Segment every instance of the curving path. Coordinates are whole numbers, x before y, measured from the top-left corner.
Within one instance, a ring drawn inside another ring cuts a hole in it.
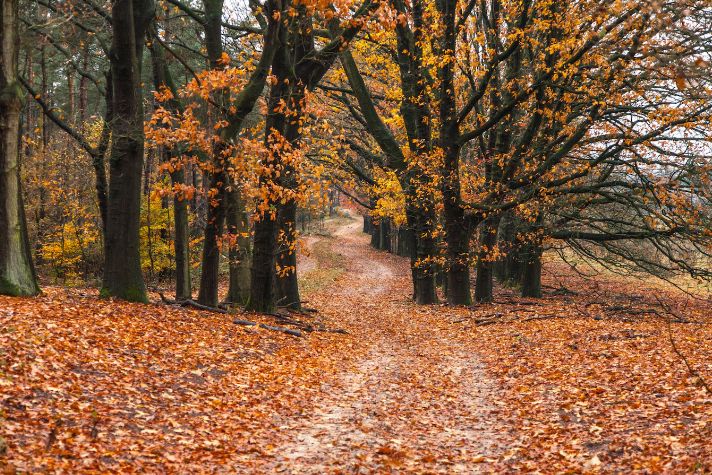
[[[336,231],[331,239],[332,251],[343,255],[347,264],[346,275],[320,297],[319,306],[321,313],[336,317],[365,350],[357,355],[343,354],[346,370],[323,375],[319,393],[304,415],[281,421],[279,440],[273,460],[265,470],[289,473],[370,473],[396,472],[449,473],[475,473],[487,470],[488,458],[500,449],[502,443],[494,428],[496,420],[496,390],[469,347],[473,343],[463,339],[450,324],[428,314],[427,307],[416,307],[410,302],[407,264],[404,259],[372,250],[368,245],[368,237],[360,232],[361,224],[356,219]]]

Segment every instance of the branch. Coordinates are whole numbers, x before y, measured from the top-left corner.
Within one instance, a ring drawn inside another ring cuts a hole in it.
[[[35,100],[42,109],[45,115],[61,129],[65,131],[69,135],[93,158],[99,157],[99,151],[95,148],[78,132],[58,116],[54,111],[31,86],[23,77],[18,76],[18,79],[23,86],[27,91]]]

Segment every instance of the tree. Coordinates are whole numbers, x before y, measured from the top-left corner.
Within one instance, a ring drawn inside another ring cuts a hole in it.
[[[190,258],[188,201],[184,195],[175,193],[173,197],[174,217],[174,228],[176,287],[175,292],[176,300],[183,301],[192,298],[191,271],[191,265]],[[152,62],[154,85],[156,91],[168,89],[172,97],[168,101],[168,107],[175,113],[181,110],[183,106],[177,97],[178,92],[163,51],[155,28],[149,40]],[[182,163],[170,172],[171,182],[174,188],[182,189],[186,186],[185,171]],[[162,147],[163,163],[171,163],[176,157],[176,151],[168,147]]]
[[[270,191],[255,224],[250,298],[247,308],[256,311],[271,311],[275,305],[275,285],[286,305],[297,308],[301,305],[296,272],[296,256],[290,243],[286,252],[280,253],[278,247],[278,238],[280,231],[287,243],[294,241],[297,203],[294,194],[299,180],[298,170],[291,165],[289,157],[299,146],[302,134],[307,92],[313,90],[329,70],[340,54],[361,30],[368,14],[378,7],[377,3],[366,0],[356,10],[343,29],[336,26],[337,33],[320,50],[316,47],[312,23],[316,5],[291,5],[291,26],[280,32],[277,51],[272,64],[272,73],[275,78],[271,85],[265,124],[265,147],[268,151],[266,165],[260,177],[260,187]],[[275,280],[278,255],[281,262],[279,283]]]
[[[280,20],[283,9],[282,1],[269,0],[265,6],[265,21],[267,25],[264,31],[262,52],[258,64],[240,93],[232,100],[225,96],[224,91],[214,91],[213,102],[224,111],[229,108],[230,112],[219,115],[217,119],[226,121],[227,125],[221,129],[220,134],[212,152],[212,167],[210,188],[215,194],[208,209],[208,216],[205,233],[199,302],[206,305],[216,306],[218,302],[218,292],[219,254],[218,241],[222,235],[225,219],[228,212],[234,214],[228,219],[232,231],[237,230],[237,220],[242,219],[243,210],[239,209],[243,202],[239,198],[239,187],[228,172],[228,144],[236,142],[246,116],[251,112],[263,90],[273,58],[277,50],[277,38],[282,27]],[[221,25],[222,1],[205,1],[206,12],[205,23],[208,54],[212,69],[221,68],[223,52],[221,34]],[[240,267],[234,265],[230,267],[233,274],[231,281],[245,276]],[[233,294],[237,291],[233,283]],[[231,295],[242,300],[242,296]]]
[[[0,24],[0,193],[0,227],[3,231],[0,237],[0,293],[11,295],[36,295],[39,291],[30,253],[20,179],[20,125],[23,96],[18,78],[18,0],[2,1]]]
[[[155,8],[152,0],[116,0],[112,6],[112,45],[110,56],[113,95],[112,142],[109,163],[109,185],[102,295],[117,297],[132,301],[147,301],[146,291],[141,268],[139,242],[141,184],[144,154],[143,109],[141,76],[144,39]]]

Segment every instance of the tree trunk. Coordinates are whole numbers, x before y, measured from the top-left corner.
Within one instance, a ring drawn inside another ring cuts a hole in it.
[[[211,173],[210,190],[216,190],[208,206],[206,228],[205,226],[202,260],[200,286],[198,300],[200,304],[213,307],[217,306],[219,301],[218,294],[220,251],[219,247],[222,236],[226,213],[227,194],[225,189],[228,178],[225,165],[221,163],[217,169]],[[215,159],[221,156],[220,150],[216,150],[213,154]]]
[[[88,78],[83,75],[79,81],[79,119],[81,127],[85,127],[86,117],[87,119],[88,103]],[[84,71],[88,71],[89,67],[90,48],[91,42],[89,37],[85,38],[85,44],[82,53],[82,67]],[[108,86],[107,88],[107,94],[108,92]]]
[[[223,153],[227,148],[222,139],[214,145],[211,158],[212,166],[209,173],[210,179],[208,206],[203,245],[200,286],[198,298],[199,303],[207,306],[216,307],[219,301],[218,292],[220,256],[220,246],[227,210],[227,189],[230,178],[227,172],[229,165]],[[204,0],[205,16],[205,21],[204,25],[206,50],[211,69],[223,69],[224,65],[220,63],[223,51],[221,18],[223,5],[223,0]],[[225,92],[219,91],[212,94],[212,102],[221,106],[225,106],[227,96]],[[221,113],[218,107],[214,107],[213,112],[217,120]]]
[[[248,215],[239,189],[234,184],[228,196],[228,205],[227,228],[229,234],[235,236],[235,242],[231,245],[229,253],[230,267],[228,296],[227,294],[226,301],[231,304],[245,305],[249,299],[251,252]]]
[[[75,80],[74,73],[73,69],[68,67],[66,70],[67,80],[68,97],[68,101],[67,114],[69,123],[74,124],[76,121],[76,101]]]
[[[271,312],[274,308],[274,293],[276,282],[275,263],[276,265],[278,224],[276,212],[268,208],[276,206],[272,197],[266,198],[268,207],[258,216],[254,226],[254,239],[249,301],[246,309],[259,312]],[[277,50],[273,59],[272,74],[276,76],[278,82],[270,88],[270,92],[267,104],[267,115],[265,121],[265,145],[268,150],[268,160],[270,166],[277,166],[281,164],[281,148],[272,144],[276,140],[280,140],[279,136],[284,130],[286,122],[286,117],[281,105],[289,99],[289,86],[285,80],[288,76],[289,65],[287,47],[287,35],[285,29],[280,29]],[[271,176],[269,171],[264,171],[260,176],[259,187],[269,187],[275,178]]]
[[[253,252],[251,270],[250,297],[246,309],[260,312],[268,312],[274,310],[275,261],[277,230],[277,221],[268,211],[255,223]]]
[[[370,244],[372,248],[378,249],[380,248],[381,226],[381,220],[372,220],[371,231],[371,237]]]
[[[480,249],[478,255],[476,270],[475,300],[480,303],[493,301],[494,262],[491,259],[490,255],[497,244],[498,229],[500,217],[496,216],[486,219],[482,224]]]
[[[470,305],[472,301],[470,289],[470,252],[469,254],[471,232],[465,222],[463,209],[459,204],[459,178],[454,178],[450,183],[445,185],[445,190],[452,189],[443,193],[446,198],[444,207],[446,254],[446,298],[449,305]]]
[[[372,222],[372,218],[368,214],[364,214],[363,217],[363,233],[368,234],[370,234],[373,226]]]
[[[301,308],[301,300],[298,287],[298,282],[296,270],[297,263],[296,242],[297,236],[295,226],[297,205],[293,200],[289,200],[280,210],[279,219],[281,235],[285,242],[278,243],[280,250],[277,259],[277,268],[278,272],[277,283],[277,302],[282,306],[293,309],[297,309]]]
[[[415,299],[416,303],[424,305],[438,303],[436,288],[436,263],[432,260],[437,253],[436,241],[432,232],[432,225],[435,221],[433,208],[424,207],[416,210],[414,218],[415,252],[412,261]]]
[[[141,183],[144,149],[143,120],[143,106],[141,90],[141,60],[146,28],[153,15],[153,3],[146,0],[115,0],[112,6],[112,50],[110,55],[113,84],[113,99],[112,142],[110,162],[110,176],[106,230],[104,274],[101,295],[112,296],[132,301],[148,301],[142,273],[139,246]]]
[[[113,84],[111,70],[106,75],[106,87],[105,110],[103,120],[102,129],[96,154],[92,158],[92,164],[95,174],[95,188],[102,226],[102,234],[106,243],[106,234],[108,207],[108,182],[106,172],[105,159],[107,150],[110,144],[112,130],[113,116]]]
[[[39,291],[30,253],[20,181],[20,122],[23,93],[17,78],[19,40],[18,35],[18,0],[3,0],[1,8],[0,29],[0,193],[0,269],[0,294],[15,295],[36,295]]]
[[[496,263],[496,268],[495,275],[498,281],[508,286],[517,286],[521,283],[522,275],[522,254],[521,244],[517,240],[517,236],[519,219],[511,212],[508,212],[503,215],[500,226],[499,239],[500,247],[505,254],[503,258]]]
[[[184,196],[174,195],[173,199],[174,217],[174,237],[176,282],[175,295],[177,301],[192,299],[191,266],[190,262],[188,201]],[[178,111],[181,107],[175,85],[166,61],[164,52],[155,42],[151,42],[151,54],[155,89],[159,90],[163,87],[167,87],[173,92],[173,96],[168,105],[173,111]],[[185,163],[170,173],[171,185],[182,185],[186,184],[185,175]],[[175,153],[164,148],[163,153],[163,161],[169,161]],[[154,30],[152,34],[158,34]]]
[[[378,249],[383,250],[388,252],[392,252],[391,237],[391,220],[388,218],[382,218],[380,225],[380,229],[379,244]]]
[[[175,296],[178,301],[192,299],[191,269],[189,239],[189,226],[188,203],[184,197],[173,197],[175,235],[174,239],[176,274],[176,285]],[[171,180],[173,184],[181,183],[185,183],[184,170],[180,169],[171,173]]]
[[[462,203],[459,164],[460,147],[458,141],[460,133],[455,98],[455,62],[451,56],[441,62],[436,72],[440,81],[439,107],[440,127],[439,145],[443,152],[443,168],[441,172],[443,180],[444,227],[445,228],[447,287],[446,298],[449,305],[471,305],[470,283],[469,244],[471,234]],[[443,55],[456,50],[457,29],[456,24],[456,0],[441,0],[435,3],[444,26],[442,34],[436,44],[439,53]]]
[[[541,242],[536,241],[531,243],[526,244],[522,259],[523,257],[521,288],[521,293],[522,297],[541,298],[542,294],[541,284],[542,262],[541,264],[542,250]]]
[[[397,255],[403,257],[410,257],[412,253],[412,243],[414,239],[413,232],[409,226],[405,225],[401,225],[398,229],[398,242]]]

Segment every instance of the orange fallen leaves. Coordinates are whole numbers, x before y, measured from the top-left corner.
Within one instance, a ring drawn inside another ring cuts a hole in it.
[[[36,299],[0,297],[0,435],[8,447],[0,463],[7,471],[120,472],[195,472],[264,473],[300,470],[311,473],[444,473],[537,471],[544,472],[709,472],[712,398],[671,349],[663,321],[648,313],[625,313],[632,295],[636,310],[651,304],[639,285],[606,284],[596,289],[568,274],[562,281],[579,295],[549,295],[537,302],[513,297],[509,291],[498,289],[496,303],[472,309],[416,306],[409,300],[408,262],[370,249],[352,225],[325,245],[340,255],[348,271],[309,298],[329,327],[347,329],[351,334],[313,333],[301,339],[275,332],[231,324],[232,317],[158,305],[131,304],[98,299],[93,293],[49,287]],[[712,335],[707,309],[692,305],[685,310],[685,318],[700,323],[671,325],[675,341],[700,376],[712,381]],[[478,326],[477,321],[494,314],[495,323]],[[563,269],[550,265],[560,279]],[[554,283],[551,272],[544,283]]]

